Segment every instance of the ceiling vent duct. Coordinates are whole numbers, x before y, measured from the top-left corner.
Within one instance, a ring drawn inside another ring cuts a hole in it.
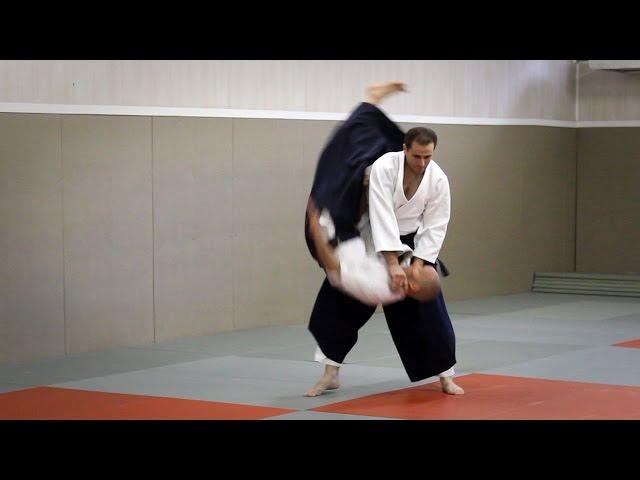
[[[627,73],[640,73],[640,60],[588,60],[589,67],[593,70],[602,70],[615,71]]]

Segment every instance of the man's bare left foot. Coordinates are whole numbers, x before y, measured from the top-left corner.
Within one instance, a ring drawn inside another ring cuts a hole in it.
[[[319,396],[326,390],[331,390],[339,388],[340,385],[339,380],[337,375],[333,375],[325,373],[319,380],[313,388],[306,392],[304,396],[311,397]]]

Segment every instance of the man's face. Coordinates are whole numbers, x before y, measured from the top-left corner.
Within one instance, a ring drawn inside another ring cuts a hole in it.
[[[434,145],[433,142],[426,145],[421,145],[414,141],[410,149],[404,144],[403,148],[407,165],[412,172],[417,175],[422,175],[426,169],[432,157],[434,149]]]

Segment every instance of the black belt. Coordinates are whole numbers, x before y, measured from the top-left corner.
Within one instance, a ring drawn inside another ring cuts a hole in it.
[[[450,275],[450,273],[449,271],[442,260],[438,258],[436,261],[436,270],[439,266],[440,270],[440,271],[443,277],[446,277]]]

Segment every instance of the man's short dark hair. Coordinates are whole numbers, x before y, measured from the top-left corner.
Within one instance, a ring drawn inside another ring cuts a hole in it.
[[[435,132],[431,129],[424,127],[414,127],[406,132],[404,140],[404,143],[406,146],[409,150],[414,142],[424,146],[428,145],[433,142],[434,148],[437,146],[437,136]]]

